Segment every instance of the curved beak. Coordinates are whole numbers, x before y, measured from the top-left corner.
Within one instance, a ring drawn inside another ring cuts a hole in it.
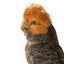
[[[28,24],[24,21],[22,21],[21,28],[21,29],[25,34],[28,28],[29,28]]]

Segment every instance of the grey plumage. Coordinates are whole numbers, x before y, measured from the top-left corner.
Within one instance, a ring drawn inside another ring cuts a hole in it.
[[[28,63],[29,64],[64,64],[64,55],[63,51],[58,42],[57,36],[55,30],[53,26],[51,25],[52,26],[48,27],[48,31],[47,34],[43,35],[45,34],[39,34],[35,35],[37,34],[32,34],[29,30],[28,28],[27,30],[27,34],[29,35],[26,35],[28,41],[26,46],[25,49],[26,56]]]

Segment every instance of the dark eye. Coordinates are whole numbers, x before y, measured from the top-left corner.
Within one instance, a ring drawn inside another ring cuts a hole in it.
[[[36,24],[36,21],[32,21],[31,24],[32,25]]]

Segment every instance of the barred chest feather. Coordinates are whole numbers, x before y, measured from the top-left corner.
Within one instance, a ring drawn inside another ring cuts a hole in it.
[[[40,34],[36,35],[34,34],[28,33],[27,41],[28,39],[28,41],[25,48],[26,57],[29,64],[64,64],[64,53],[60,45],[59,45],[56,33],[54,27],[52,25],[47,29],[49,30],[47,34],[46,35]]]
[[[25,50],[27,60],[29,64],[52,64],[50,63],[55,64],[59,64],[58,59],[57,52],[55,52],[55,51],[51,49],[49,45],[42,45],[41,43],[35,42],[29,42],[31,41],[27,42],[27,44]]]

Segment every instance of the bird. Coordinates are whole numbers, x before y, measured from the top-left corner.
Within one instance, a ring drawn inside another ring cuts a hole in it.
[[[46,10],[44,9],[45,8],[40,5],[41,4],[36,4],[34,3],[25,8],[25,10],[23,14],[23,20],[21,24],[21,29],[24,33],[26,37],[27,41],[25,48],[26,59],[27,59],[28,64],[64,64],[64,53],[62,48],[59,43],[56,31],[54,27],[50,18],[50,16]]]

